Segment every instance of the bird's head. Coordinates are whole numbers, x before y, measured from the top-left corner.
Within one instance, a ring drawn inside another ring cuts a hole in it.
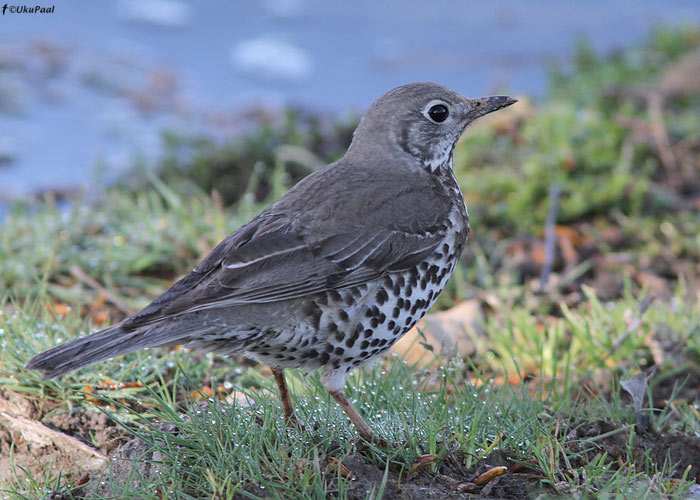
[[[424,168],[434,171],[449,164],[456,143],[467,126],[477,118],[515,103],[517,100],[507,96],[494,96],[472,99],[466,98],[446,87],[433,83],[412,83],[392,89],[375,101],[365,113],[354,134],[348,154],[370,154],[375,158],[382,152],[391,151],[395,148],[416,158]]]

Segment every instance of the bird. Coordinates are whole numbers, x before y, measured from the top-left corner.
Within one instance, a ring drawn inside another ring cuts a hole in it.
[[[297,422],[283,370],[298,367],[308,374],[320,369],[322,385],[346,413],[362,439],[371,443],[375,437],[370,427],[343,391],[347,375],[355,368],[382,355],[431,308],[453,272],[469,235],[469,218],[464,199],[452,167],[454,149],[465,128],[476,119],[518,101],[505,95],[469,99],[437,83],[421,82],[398,86],[378,98],[363,114],[344,157],[312,172],[243,226],[221,241],[195,268],[139,312],[110,327],[37,354],[26,363],[26,369],[42,371],[46,380],[88,365],[139,349],[181,345],[227,356],[241,355],[269,365],[279,390],[286,423]]]

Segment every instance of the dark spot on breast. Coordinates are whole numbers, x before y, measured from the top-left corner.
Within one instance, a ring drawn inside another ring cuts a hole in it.
[[[372,328],[376,328],[379,326],[379,322],[378,318],[372,318],[371,322],[370,320],[370,325]]]
[[[338,313],[338,316],[341,321],[346,322],[349,320],[349,316],[348,316],[347,312],[341,309]]]
[[[304,352],[301,357],[304,359],[309,358],[309,359],[317,357],[319,353],[316,350],[312,349],[311,349]]]
[[[406,292],[405,292],[407,296],[411,296],[413,293],[413,286],[409,284],[406,288]]]
[[[346,348],[351,348],[354,346],[355,342],[356,339],[351,337],[352,338],[347,339],[346,343],[344,344],[348,347]]]
[[[388,295],[385,289],[384,288],[380,288],[376,295],[376,300],[379,305],[383,305],[388,299]]]
[[[420,269],[424,271],[428,269],[428,263],[424,261],[420,265]]]
[[[335,338],[337,342],[343,342],[345,338],[345,334],[342,332],[338,332],[337,334],[336,332]]]
[[[405,279],[403,274],[399,274],[396,282],[397,283],[399,287],[403,287],[405,284]]]
[[[395,321],[391,320],[387,325],[387,327],[390,331],[391,330],[395,327],[396,324]]]
[[[391,276],[386,276],[384,279],[384,286],[388,288],[394,287],[393,286],[394,284],[392,279]]]
[[[426,290],[427,286],[427,282],[426,278],[422,278],[420,281],[420,286],[421,290]]]
[[[378,345],[380,341],[380,339],[378,338],[376,338],[372,340],[371,345],[373,347]]]
[[[331,321],[331,322],[328,323],[327,328],[329,332],[333,333],[338,331],[338,327],[336,323]]]
[[[365,340],[363,340],[360,344],[360,348],[362,349],[366,349],[369,345],[369,341]]]
[[[321,364],[325,364],[324,365],[330,360],[330,356],[327,352],[323,352],[320,356],[319,360]]]
[[[384,323],[386,319],[386,315],[383,313],[379,313],[378,318],[380,324],[382,324]]]
[[[411,325],[411,324],[413,320],[412,316],[408,316],[406,319],[405,324],[407,326]]]
[[[332,302],[340,302],[341,300],[341,296],[338,292],[334,290],[330,290],[328,293],[329,296]]]
[[[392,312],[392,316],[397,319],[400,313],[400,309],[397,307],[395,307]]]
[[[347,293],[344,298],[344,303],[349,306],[353,305],[355,303],[355,299],[352,295],[351,293]]]
[[[369,329],[366,329],[364,332],[364,338],[370,338],[373,334],[374,333],[373,330]]]
[[[448,244],[446,243],[444,243],[442,247],[442,252],[446,254],[447,253],[448,253],[450,248]]]
[[[334,351],[335,354],[339,356],[343,354],[344,354],[345,350],[341,347],[336,347]]]
[[[411,301],[409,300],[405,300],[403,304],[403,308],[408,311],[411,307]]]
[[[360,334],[364,331],[364,327],[362,324],[358,324],[355,329],[353,333],[352,338],[353,340],[357,340],[360,336]]]
[[[315,329],[319,329],[320,325],[320,321],[322,312],[319,306],[313,301],[309,300],[303,305],[302,312],[308,319],[312,325]]]
[[[404,307],[404,299],[400,297],[397,301],[396,303],[396,307],[398,307],[400,309]]]

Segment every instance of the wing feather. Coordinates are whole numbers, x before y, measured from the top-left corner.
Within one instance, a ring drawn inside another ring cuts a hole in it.
[[[413,234],[395,230],[386,230],[371,234],[367,230],[341,234],[313,242],[306,242],[290,221],[281,224],[275,219],[271,231],[263,224],[256,232],[245,226],[222,242],[211,254],[219,255],[215,262],[210,256],[191,273],[182,279],[141,312],[124,323],[125,328],[132,329],[178,314],[208,309],[248,304],[276,302],[315,294],[327,290],[355,286],[375,279],[387,273],[407,269],[417,264],[437,247],[444,235],[439,233]]]

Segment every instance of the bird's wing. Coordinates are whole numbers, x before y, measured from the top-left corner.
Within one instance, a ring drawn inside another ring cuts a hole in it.
[[[440,228],[414,228],[410,230],[361,228],[315,239],[296,226],[295,222],[286,216],[264,213],[221,242],[191,273],[180,280],[142,311],[123,322],[124,329],[134,329],[175,315],[199,310],[248,304],[274,302],[306,296],[326,290],[343,288],[367,282],[388,273],[407,269],[417,264],[437,247],[444,235]]]

